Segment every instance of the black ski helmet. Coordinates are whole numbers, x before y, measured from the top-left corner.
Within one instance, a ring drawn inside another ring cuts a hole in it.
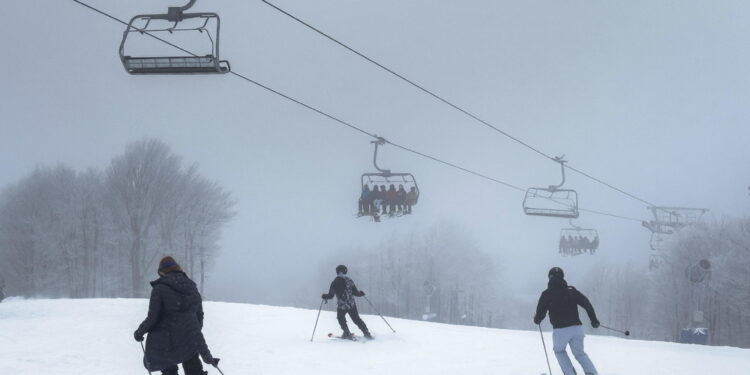
[[[553,277],[553,276],[561,278],[564,278],[564,272],[561,268],[557,267],[554,267],[549,270],[548,275],[549,278]]]
[[[338,265],[336,268],[336,273],[339,274],[347,274],[348,270],[346,266],[344,265]]]

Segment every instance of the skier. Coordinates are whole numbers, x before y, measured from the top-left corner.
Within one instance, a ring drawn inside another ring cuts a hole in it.
[[[211,355],[201,331],[204,317],[201,297],[194,282],[188,278],[179,265],[172,257],[166,256],[160,262],[158,268],[159,279],[151,282],[152,288],[147,317],[134,333],[135,340],[142,343],[144,335],[148,333],[145,350],[144,364],[149,371],[161,371],[163,375],[178,375],[178,366],[181,362],[185,375],[205,375],[199,357],[206,363],[214,366],[218,365],[219,360]]]
[[[347,267],[343,265],[336,266],[337,277],[332,281],[328,293],[321,296],[325,300],[332,299],[335,294],[337,301],[337,319],[343,331],[341,338],[348,339],[352,339],[353,337],[349,330],[346,320],[346,314],[348,314],[352,320],[362,332],[365,338],[373,339],[367,327],[358,314],[356,303],[354,297],[361,297],[366,294],[362,291],[358,290],[352,279],[345,275],[348,271]]]
[[[553,328],[553,350],[564,375],[575,375],[576,372],[571,361],[566,352],[566,348],[569,344],[573,355],[583,368],[586,375],[597,375],[598,373],[591,360],[584,351],[584,333],[578,312],[579,305],[585,309],[590,319],[592,327],[596,328],[600,326],[593,307],[587,298],[574,287],[568,286],[564,278],[564,271],[558,267],[553,267],[548,274],[548,288],[541,294],[534,319],[534,323],[539,325],[545,317],[548,310]]]

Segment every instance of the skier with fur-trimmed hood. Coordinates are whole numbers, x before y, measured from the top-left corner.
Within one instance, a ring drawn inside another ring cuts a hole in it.
[[[354,297],[361,297],[366,294],[362,291],[358,290],[352,279],[345,275],[348,271],[347,267],[343,265],[336,266],[337,277],[332,281],[328,293],[322,295],[322,298],[327,301],[335,295],[337,299],[337,319],[343,332],[341,338],[350,339],[354,338],[349,329],[346,320],[346,314],[348,314],[352,320],[362,332],[365,338],[373,339],[367,327],[359,315]]]
[[[134,333],[135,340],[141,342],[147,334],[144,358],[144,365],[150,371],[161,371],[163,375],[178,375],[178,364],[182,364],[186,375],[205,375],[199,356],[203,358],[204,363],[217,367],[219,359],[213,357],[208,348],[202,332],[204,315],[201,296],[194,282],[188,278],[179,265],[172,257],[165,257],[159,262],[158,273],[161,277],[152,283],[152,290],[147,317]]]
[[[598,373],[592,361],[584,351],[584,331],[578,313],[578,306],[584,307],[590,319],[593,328],[598,328],[600,324],[597,318],[593,307],[588,299],[574,287],[568,285],[564,278],[564,271],[558,267],[553,267],[548,273],[548,288],[541,294],[534,319],[534,323],[539,325],[549,310],[550,320],[553,327],[553,350],[564,375],[576,375],[576,371],[566,351],[567,346],[570,345],[573,355],[583,368],[586,375],[597,375]]]

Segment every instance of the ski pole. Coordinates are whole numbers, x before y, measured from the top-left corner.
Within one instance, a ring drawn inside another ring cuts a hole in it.
[[[142,350],[144,354],[144,361],[147,366],[148,366],[148,363],[146,359],[146,354],[145,347],[142,341],[141,340],[140,344],[142,348]],[[151,372],[148,368],[148,367],[146,368],[149,374],[150,375],[151,373]]]
[[[547,351],[546,349],[546,345],[544,340],[542,331],[541,326],[542,325],[538,325],[539,330],[540,334],[541,340],[543,344],[544,351],[548,367],[549,373],[551,375],[552,375],[551,367],[550,364]]]
[[[370,305],[383,320],[393,332],[393,333],[397,333],[396,332],[386,320],[378,310],[370,301],[366,296],[363,296],[367,301]]]
[[[630,335],[630,331],[629,330],[625,330],[625,331],[620,330],[605,326],[606,325],[600,325],[600,327],[613,331],[624,334],[625,336],[629,336]]]
[[[311,338],[311,343],[313,340],[314,336],[317,326],[319,318],[322,308],[324,302],[327,300],[323,299],[322,298],[321,302],[317,316],[313,332]]]
[[[214,365],[214,367],[218,370],[221,375],[224,375],[223,371],[217,366],[219,365]]]

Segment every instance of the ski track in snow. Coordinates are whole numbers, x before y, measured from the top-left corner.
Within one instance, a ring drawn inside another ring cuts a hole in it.
[[[362,316],[377,339],[364,343],[328,339],[327,332],[341,333],[333,312],[323,311],[313,343],[309,340],[317,311],[312,310],[230,303],[204,302],[206,316],[204,332],[213,354],[222,359],[221,366],[226,375],[265,374],[323,374],[340,373],[342,369],[360,374],[418,375],[453,374],[516,374],[535,375],[548,372],[538,332],[491,329],[421,322],[389,318],[397,333],[393,334],[378,316]],[[12,299],[0,303],[0,374],[99,375],[127,375],[148,373],[143,367],[141,347],[133,338],[133,332],[145,317],[148,301],[140,299],[30,300]],[[750,350],[728,347],[713,347],[633,340],[602,336],[588,336],[585,347],[602,375],[729,374],[747,374],[750,367]],[[551,332],[545,332],[553,374],[561,374],[551,351]],[[210,374],[219,374],[215,369],[208,369]]]

